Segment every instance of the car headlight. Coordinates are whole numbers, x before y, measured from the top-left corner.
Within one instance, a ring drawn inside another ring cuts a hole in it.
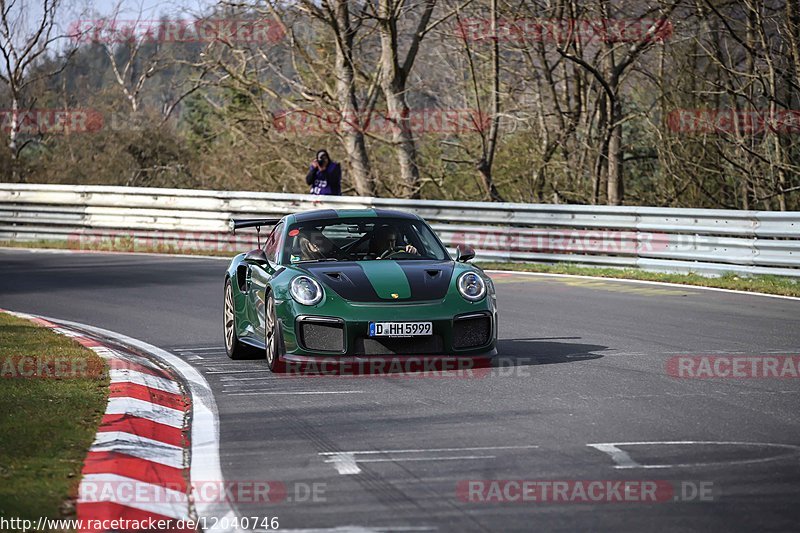
[[[482,278],[477,274],[473,272],[467,272],[460,275],[457,281],[458,289],[460,293],[466,300],[474,302],[481,300],[486,294],[486,285]]]
[[[292,281],[290,285],[290,292],[295,301],[301,304],[310,306],[315,305],[321,301],[324,292],[318,282],[311,278],[306,276],[297,276]]]

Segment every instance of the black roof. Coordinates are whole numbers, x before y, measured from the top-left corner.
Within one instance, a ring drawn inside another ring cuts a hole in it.
[[[420,220],[419,216],[415,214],[403,211],[387,209],[373,208],[367,209],[342,209],[338,210],[330,209],[324,209],[314,210],[297,213],[293,215],[295,221],[300,222],[319,220],[340,218],[344,219],[351,218],[363,218],[367,217],[388,218],[396,218],[416,220]]]

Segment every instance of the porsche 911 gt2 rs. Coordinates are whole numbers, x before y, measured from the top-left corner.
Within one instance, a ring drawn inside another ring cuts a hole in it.
[[[331,360],[377,356],[450,356],[460,358],[493,356],[497,338],[497,315],[495,291],[491,280],[481,269],[466,262],[474,257],[473,249],[458,247],[454,259],[427,223],[416,214],[380,209],[356,210],[318,210],[288,215],[280,219],[231,220],[232,229],[273,227],[260,247],[234,257],[225,274],[224,307],[225,350],[232,359],[264,355],[271,370],[280,371],[288,361]]]

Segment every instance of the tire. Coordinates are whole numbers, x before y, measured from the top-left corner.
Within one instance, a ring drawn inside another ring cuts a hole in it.
[[[236,331],[236,320],[232,284],[230,279],[226,279],[225,290],[223,316],[223,326],[225,346],[226,352],[229,358],[235,360],[250,359],[254,358],[255,352],[253,348],[239,341]]]
[[[282,336],[280,332],[280,326],[277,319],[273,294],[270,292],[267,297],[265,308],[265,346],[266,358],[269,369],[274,373],[282,373],[285,369],[285,364],[281,357],[283,350]]]

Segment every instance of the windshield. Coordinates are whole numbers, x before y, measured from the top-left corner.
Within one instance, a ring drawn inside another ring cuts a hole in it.
[[[290,226],[284,249],[283,264],[316,261],[351,261],[394,260],[444,260],[449,259],[447,252],[428,226],[422,221],[410,219],[376,218],[357,218],[320,220],[298,223]]]

